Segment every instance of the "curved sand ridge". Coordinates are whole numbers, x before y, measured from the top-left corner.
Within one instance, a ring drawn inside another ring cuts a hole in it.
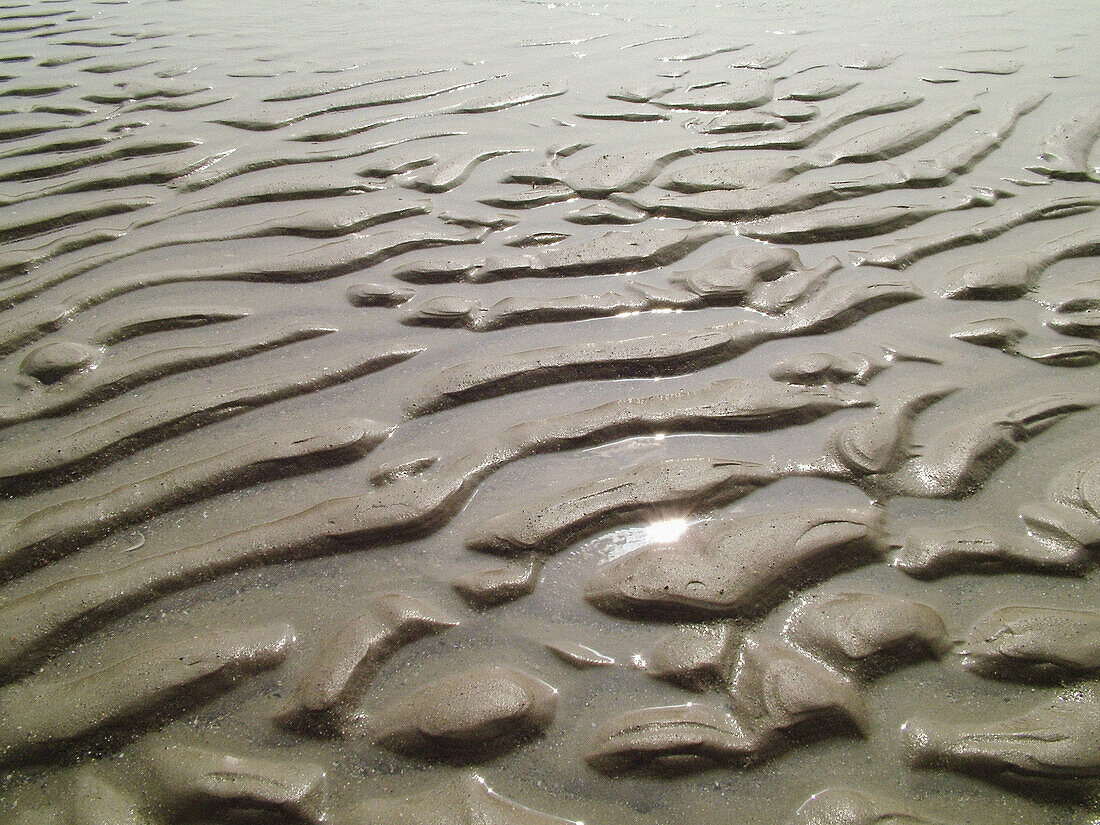
[[[1100,597],[1094,575],[1100,539],[1100,335],[1097,66],[1085,44],[1097,23],[1080,9],[830,8],[465,3],[445,10],[425,4],[154,4],[57,0],[0,6],[0,765],[0,820],[18,823],[646,823],[1085,823],[1100,793]]]

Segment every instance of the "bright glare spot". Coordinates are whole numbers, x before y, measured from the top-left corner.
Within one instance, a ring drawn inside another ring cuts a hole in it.
[[[684,518],[677,518],[655,522],[646,527],[646,537],[650,542],[661,543],[667,543],[675,541],[687,530],[688,524]]]
[[[666,438],[666,434],[664,433],[657,433],[653,436],[656,441],[662,441]]]

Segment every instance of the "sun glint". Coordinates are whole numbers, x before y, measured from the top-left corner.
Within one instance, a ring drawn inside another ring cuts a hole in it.
[[[653,522],[645,528],[647,541],[657,543],[670,543],[680,538],[687,529],[688,524],[685,518],[675,518]]]

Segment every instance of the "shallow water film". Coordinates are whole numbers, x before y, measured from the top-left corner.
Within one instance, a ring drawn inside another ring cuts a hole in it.
[[[193,825],[275,823],[463,825],[864,825],[890,823],[1084,825],[1100,818],[1100,271],[1100,4],[972,2],[389,0],[0,0],[0,822],[22,825]]]

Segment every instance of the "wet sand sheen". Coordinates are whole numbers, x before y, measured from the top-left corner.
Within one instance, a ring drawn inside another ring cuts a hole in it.
[[[645,823],[1087,823],[1100,805],[1100,597],[1094,570],[1100,543],[1100,326],[1097,68],[1090,49],[1100,18],[1086,3],[1044,9],[913,6],[877,0],[872,8],[582,3],[242,4],[10,0],[0,6],[0,323],[0,819],[20,823]]]

